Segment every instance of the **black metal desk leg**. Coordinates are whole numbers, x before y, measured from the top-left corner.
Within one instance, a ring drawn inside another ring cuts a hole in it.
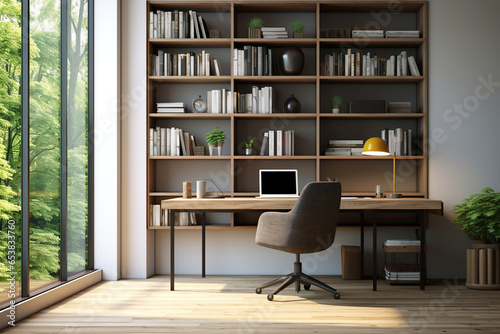
[[[205,277],[206,259],[206,242],[205,244],[206,238],[206,227],[205,212],[202,212],[201,216],[202,224],[202,277]]]
[[[420,221],[420,236],[421,240],[420,255],[421,259],[420,288],[421,290],[425,290],[426,278],[427,278],[426,253],[426,244],[425,217],[424,212],[420,211],[418,213],[418,217]]]
[[[373,243],[372,247],[373,257],[373,291],[377,291],[377,276],[378,278],[377,271],[378,273],[377,266],[378,268],[377,259],[377,236],[376,215],[376,211],[373,211]]]
[[[170,243],[171,248],[170,251],[170,282],[170,290],[174,292],[175,272],[175,266],[174,262],[175,254],[174,240],[175,240],[174,236],[175,214],[175,210],[170,210],[170,234],[171,238]]]
[[[360,279],[364,279],[364,211],[360,211]]]

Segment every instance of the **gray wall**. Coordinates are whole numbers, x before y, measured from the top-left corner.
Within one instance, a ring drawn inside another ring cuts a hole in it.
[[[452,224],[454,217],[452,209],[463,198],[487,185],[500,192],[500,180],[498,176],[499,149],[494,143],[499,137],[500,114],[498,107],[500,100],[500,68],[498,64],[500,28],[499,20],[500,2],[492,0],[430,0],[429,5],[429,130],[431,143],[429,161],[429,183],[430,197],[444,201],[445,216],[441,217],[430,216],[428,235],[428,273],[430,278],[465,278],[465,250],[470,243],[461,231]],[[145,141],[146,79],[145,73],[146,49],[146,9],[144,0],[123,0],[122,5],[122,110],[121,176],[122,278],[145,277],[153,272],[152,259],[156,253],[156,272],[168,274],[168,231],[145,233],[146,191]],[[289,271],[293,260],[289,255],[254,246],[254,230],[209,231],[207,241],[207,274],[279,274]],[[358,233],[352,230],[342,230],[337,234],[335,246],[326,251],[305,259],[305,269],[314,274],[340,274],[340,244],[358,244]],[[200,273],[199,231],[180,231],[177,235],[177,273]],[[396,232],[384,230],[378,239],[394,237],[403,238],[412,236],[408,231]],[[371,248],[369,232],[366,236],[367,257]],[[492,81],[493,85],[485,86],[483,81]],[[463,105],[463,112],[453,111]]]

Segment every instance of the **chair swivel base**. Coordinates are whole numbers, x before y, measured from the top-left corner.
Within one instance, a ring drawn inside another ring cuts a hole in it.
[[[271,286],[280,284],[278,288],[272,293],[267,296],[268,301],[272,301],[275,295],[282,291],[282,290],[295,283],[295,288],[296,292],[300,292],[300,285],[303,284],[305,290],[309,290],[312,284],[313,285],[321,288],[332,293],[333,293],[335,299],[339,299],[340,295],[337,290],[318,280],[314,278],[303,273],[301,269],[301,262],[294,262],[294,272],[290,274],[277,279],[271,281],[263,285],[256,288],[256,293],[261,294],[263,289]]]

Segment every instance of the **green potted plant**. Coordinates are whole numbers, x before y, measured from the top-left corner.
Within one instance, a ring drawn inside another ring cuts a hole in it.
[[[217,147],[219,156],[223,154],[222,153],[223,143],[225,142],[226,136],[223,131],[218,128],[220,127],[215,127],[213,130],[206,134],[207,143],[209,147],[209,152],[211,157],[213,154],[213,147]]]
[[[258,17],[253,17],[250,21],[248,27],[248,37],[251,38],[260,38],[261,36],[261,29],[263,26],[263,19]]]
[[[244,145],[245,149],[245,153],[247,156],[252,155],[253,149],[253,145],[255,141],[255,138],[251,139],[250,141],[246,138],[242,138],[242,141]]]
[[[461,204],[455,205],[454,208],[456,215],[455,224],[459,225],[469,238],[476,241],[472,249],[467,249],[467,280],[466,284],[468,288],[489,289],[500,289],[500,284],[495,284],[500,278],[495,276],[495,268],[500,267],[500,225],[500,193],[495,193],[493,189],[486,187],[481,190],[480,193],[473,194],[462,200]]]
[[[340,107],[342,103],[343,102],[341,97],[339,95],[335,95],[331,98],[332,112],[335,113],[339,113],[340,111]]]
[[[303,38],[304,36],[304,32],[303,32],[305,25],[303,21],[302,20],[298,20],[291,23],[291,25],[293,32],[293,37],[296,38]]]

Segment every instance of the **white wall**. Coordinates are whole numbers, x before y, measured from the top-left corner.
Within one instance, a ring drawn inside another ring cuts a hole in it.
[[[429,158],[429,197],[444,200],[445,217],[431,217],[428,233],[428,273],[430,278],[464,278],[465,249],[469,244],[463,233],[452,224],[453,218],[452,207],[469,194],[489,185],[500,192],[500,181],[498,177],[499,149],[494,143],[499,137],[500,113],[498,109],[500,97],[500,87],[495,85],[487,98],[488,88],[478,88],[482,77],[500,83],[500,68],[498,64],[500,25],[497,17],[500,12],[500,2],[492,0],[430,0],[429,5],[429,110],[430,114],[429,133],[442,130],[443,135],[431,135],[432,145]],[[122,224],[122,277],[147,277],[154,269],[146,265],[154,252],[146,246],[156,244],[156,273],[169,274],[168,231],[158,231],[153,241],[153,232],[145,230],[146,194],[146,146],[144,142],[146,137],[146,77],[145,73],[146,55],[146,2],[142,0],[123,0],[122,5],[122,30],[121,69],[122,99],[121,140]],[[254,246],[254,230],[209,231],[207,235],[207,274],[280,274],[291,270],[291,256]],[[333,248],[303,261],[312,274],[340,274],[339,244],[357,244],[358,232],[350,230],[339,230]],[[199,231],[179,231],[176,235],[176,262],[177,274],[200,273]],[[477,102],[478,106],[472,105],[470,116],[446,112],[455,105]],[[366,240],[368,269],[371,234],[367,230]],[[395,232],[383,231],[379,240],[390,237]],[[407,231],[397,237],[408,237]],[[461,125],[454,117],[461,118]]]

